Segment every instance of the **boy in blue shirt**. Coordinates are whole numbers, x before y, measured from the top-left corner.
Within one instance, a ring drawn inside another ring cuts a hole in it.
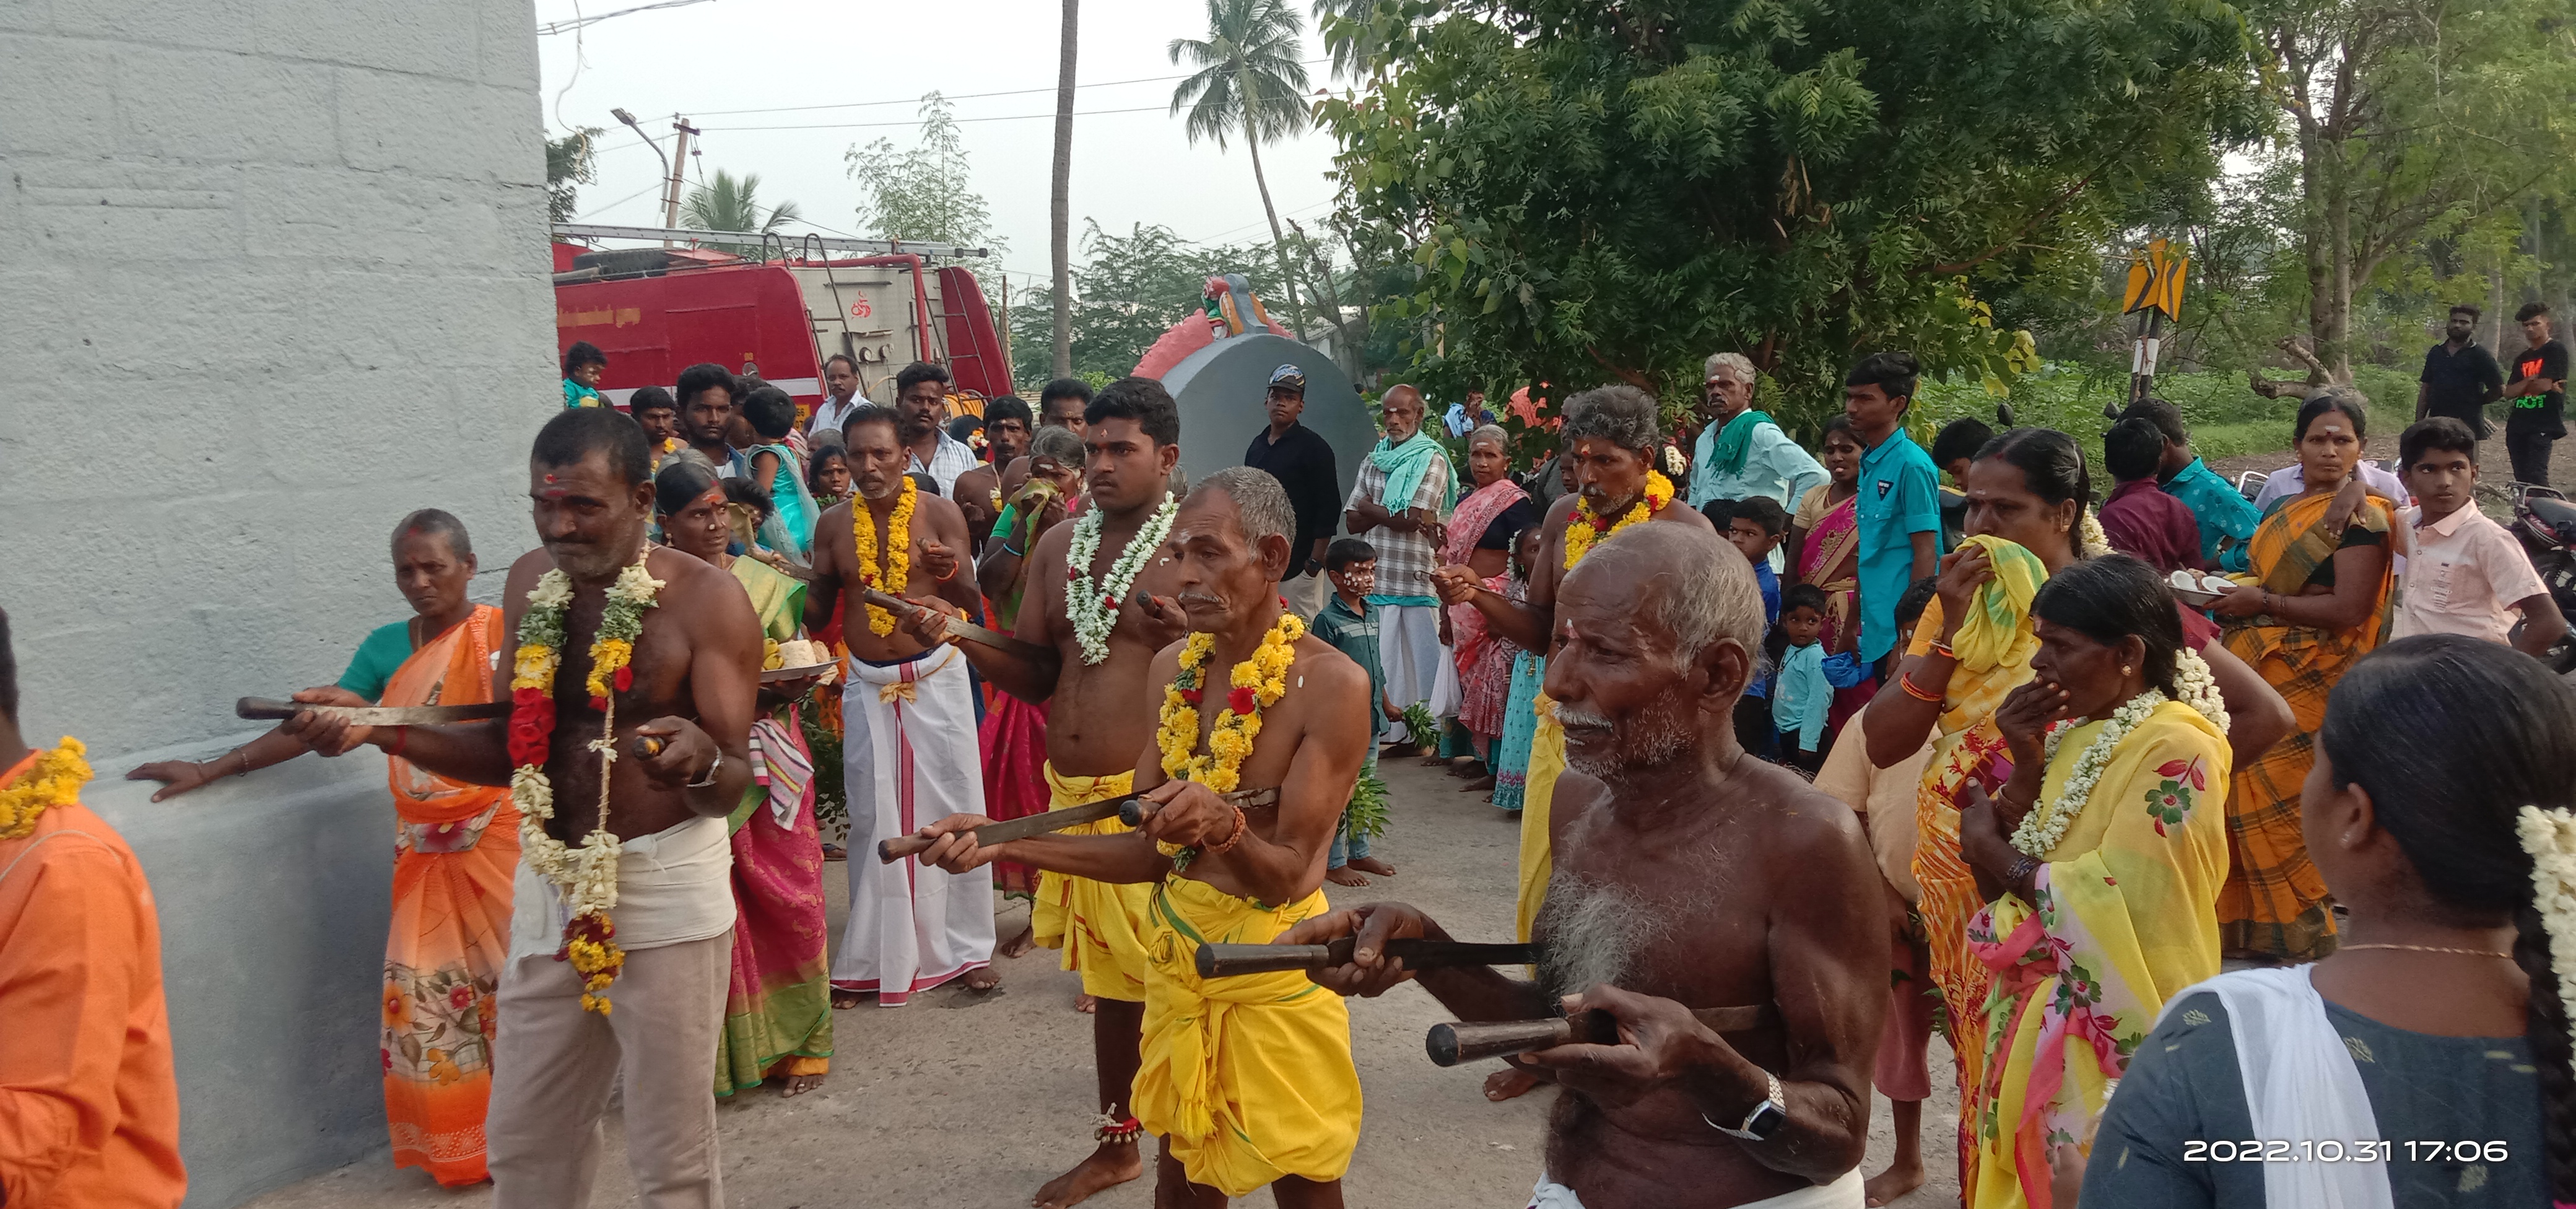
[[[1328,546],[1323,563],[1335,593],[1310,624],[1309,633],[1347,655],[1368,673],[1372,695],[1380,704],[1360,777],[1363,782],[1375,776],[1378,745],[1400,713],[1387,698],[1386,681],[1379,655],[1379,621],[1376,608],[1366,599],[1375,589],[1376,548],[1359,538],[1341,538]],[[1347,807],[1343,823],[1337,829],[1328,858],[1327,879],[1340,886],[1365,886],[1371,883],[1358,870],[1390,877],[1395,871],[1390,865],[1371,857],[1368,837],[1349,834]]]
[[[1858,654],[1863,663],[1878,664],[1895,648],[1895,604],[1911,583],[1937,573],[1939,524],[1937,472],[1929,455],[1903,432],[1903,423],[1917,384],[1921,366],[1909,352],[1881,352],[1862,359],[1846,376],[1845,413],[1864,448],[1857,484],[1858,576],[1861,630]]]
[[[1825,729],[1835,690],[1826,672],[1826,659],[1819,639],[1826,609],[1826,597],[1818,586],[1803,583],[1791,586],[1784,595],[1777,629],[1785,645],[1780,654],[1770,696],[1770,713],[1780,751],[1780,760],[1813,775],[1822,767]]]
[[[2249,538],[2261,520],[2261,511],[2227,480],[2207,467],[2191,448],[2189,434],[2178,408],[2167,400],[2151,396],[2128,405],[2120,419],[2143,418],[2154,424],[2163,438],[2164,449],[2158,473],[2158,487],[2190,508],[2200,531],[2201,558],[2206,565],[2229,571],[2247,570]]]

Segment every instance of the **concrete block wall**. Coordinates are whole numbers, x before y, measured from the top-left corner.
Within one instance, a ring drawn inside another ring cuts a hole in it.
[[[387,567],[390,528],[411,509],[440,506],[465,520],[485,567],[477,597],[495,599],[502,569],[533,541],[524,496],[527,441],[558,405],[544,212],[542,127],[531,0],[0,0],[0,518],[0,605],[13,615],[29,739],[79,735],[101,774],[86,799],[128,836],[159,900],[193,1206],[216,1207],[384,1149],[376,1007],[392,852],[392,817],[380,758],[306,759],[156,806],[121,774],[147,758],[207,758],[258,732],[229,714],[232,699],[331,682],[368,629],[409,616]]]

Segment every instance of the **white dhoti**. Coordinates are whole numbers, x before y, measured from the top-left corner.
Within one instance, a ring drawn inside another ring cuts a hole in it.
[[[954,647],[943,647],[903,663],[882,668],[852,658],[843,697],[845,782],[854,855],[872,853],[875,842],[902,836],[949,814],[984,812],[980,751],[965,660]],[[846,863],[850,882],[850,913],[830,975],[836,990],[877,993],[881,1007],[901,1006],[912,995],[989,964],[995,944],[994,895],[990,871],[951,875],[909,857],[890,865],[855,857]]]
[[[1757,1201],[1739,1204],[1735,1209],[1861,1209],[1865,1206],[1864,1181],[1858,1170],[1854,1169],[1830,1184],[1817,1185]],[[1534,1188],[1529,1209],[1584,1209],[1573,1190],[1542,1175]]]
[[[1439,610],[1436,606],[1377,605],[1379,620],[1379,656],[1388,695],[1398,709],[1433,699],[1441,668],[1452,661],[1439,639]],[[1432,742],[1437,736],[1415,736],[1419,741]]]

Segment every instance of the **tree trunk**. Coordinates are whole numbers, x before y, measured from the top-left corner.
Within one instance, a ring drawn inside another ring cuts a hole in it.
[[[1300,305],[1280,223],[1266,185],[1266,180],[1258,153],[1258,140],[1247,124],[1244,132],[1256,177],[1256,181],[1274,239],[1274,246],[1288,299],[1289,323],[1295,339],[1304,340],[1304,324],[1299,317]]]
[[[1052,373],[1059,378],[1070,376],[1071,301],[1069,228],[1069,185],[1077,56],[1078,0],[1063,0],[1062,26],[1051,189]]]

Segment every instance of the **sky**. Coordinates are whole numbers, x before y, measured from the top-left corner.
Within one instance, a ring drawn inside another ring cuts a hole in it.
[[[929,4],[854,0],[714,0],[614,17],[570,32],[545,35],[547,24],[653,2],[642,0],[537,0],[543,109],[550,138],[580,126],[602,126],[596,183],[580,186],[577,221],[660,226],[660,159],[608,111],[622,106],[669,150],[673,113],[705,132],[692,140],[690,184],[718,169],[760,175],[759,201],[794,200],[817,231],[858,236],[858,186],[846,175],[845,150],[885,136],[907,148],[916,136],[918,98],[935,89],[953,100],[977,189],[988,202],[1012,292],[1047,282],[1054,97],[1063,10],[1054,0],[947,0]],[[1082,0],[1070,197],[1075,265],[1085,218],[1123,235],[1133,223],[1162,224],[1196,243],[1243,243],[1268,237],[1251,161],[1239,140],[1192,145],[1168,104],[1181,74],[1166,49],[1173,38],[1206,36],[1205,0]],[[1263,149],[1263,168],[1282,219],[1314,220],[1330,210],[1332,138],[1314,131]],[[1329,66],[1310,22],[1306,37],[1311,84],[1329,84]]]

